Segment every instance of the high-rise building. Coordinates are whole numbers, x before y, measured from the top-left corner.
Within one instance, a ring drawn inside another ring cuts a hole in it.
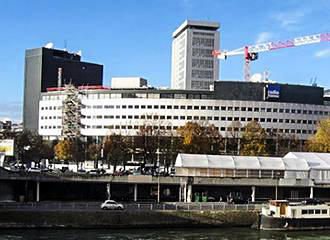
[[[212,50],[219,50],[219,34],[218,30],[220,26],[218,22],[202,21],[196,21],[186,20],[182,25],[175,30],[172,36],[173,37],[172,46],[172,69],[171,88],[175,89],[198,90],[208,90],[213,85],[215,80],[218,80],[219,70],[219,65],[217,60],[212,55]]]
[[[26,129],[36,131],[38,130],[39,101],[41,92],[46,92],[48,88],[65,86],[63,85],[70,83],[76,86],[87,85],[102,85],[103,77],[103,65],[84,62],[81,61],[81,56],[76,53],[70,53],[64,50],[52,49],[54,48],[41,47],[43,48],[27,49],[25,55],[24,89],[23,127]]]

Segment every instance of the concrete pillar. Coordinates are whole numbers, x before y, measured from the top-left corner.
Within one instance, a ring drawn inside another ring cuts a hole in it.
[[[188,185],[187,198],[187,202],[189,202],[190,203],[192,199],[192,185]]]
[[[256,187],[254,186],[251,187],[252,191],[251,198],[252,202],[255,202],[255,193]]]
[[[40,183],[38,180],[37,182],[36,185],[37,183],[36,188],[36,201],[39,202],[40,200]]]
[[[183,193],[184,202],[187,202],[187,184],[185,184],[184,187],[184,195]]]
[[[180,185],[179,190],[179,202],[183,201],[182,200],[182,188]]]
[[[238,138],[237,147],[237,155],[240,155],[240,147],[241,143],[240,138]]]
[[[134,184],[134,202],[137,202],[138,191],[138,187],[137,184]]]
[[[313,195],[314,190],[313,192],[313,187],[311,185],[310,190],[310,198],[314,198],[314,193]]]
[[[279,199],[278,198],[278,184],[276,181],[275,192],[275,200]]]
[[[107,197],[109,201],[111,198],[111,184],[109,183],[108,182],[106,186],[107,190]]]

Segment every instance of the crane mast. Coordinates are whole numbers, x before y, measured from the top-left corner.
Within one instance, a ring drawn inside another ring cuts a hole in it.
[[[317,34],[298,37],[292,39],[284,41],[270,42],[247,46],[233,50],[229,51],[223,50],[224,51],[215,50],[211,53],[220,60],[226,60],[230,56],[244,55],[244,80],[249,81],[250,79],[250,62],[258,59],[258,53],[263,52],[281,49],[284,48],[288,48],[306,45],[319,43],[323,42],[330,41],[330,33],[321,33]]]

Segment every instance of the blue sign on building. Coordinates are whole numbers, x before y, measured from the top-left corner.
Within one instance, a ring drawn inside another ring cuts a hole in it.
[[[280,85],[267,85],[267,99],[272,98],[274,98],[279,99],[280,95]]]

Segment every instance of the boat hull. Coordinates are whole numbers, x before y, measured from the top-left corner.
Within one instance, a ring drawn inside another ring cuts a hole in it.
[[[317,230],[330,229],[330,217],[328,218],[288,218],[282,217],[280,218],[262,215],[261,216],[260,225],[260,229],[265,230],[282,230],[280,231],[287,230]]]

